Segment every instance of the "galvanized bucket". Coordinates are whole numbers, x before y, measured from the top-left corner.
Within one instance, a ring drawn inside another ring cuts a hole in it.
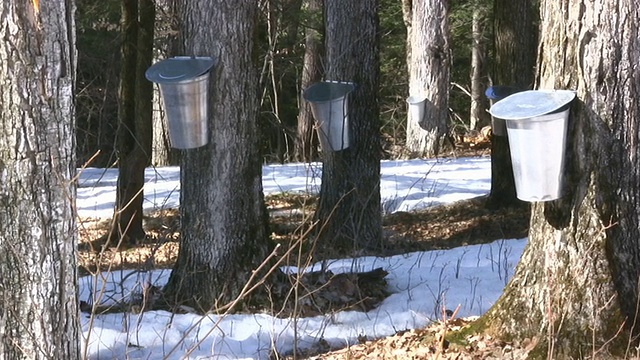
[[[208,126],[208,104],[209,72],[215,61],[209,57],[174,57],[157,63],[150,67],[145,74],[148,80],[159,84],[165,108],[171,146],[175,148],[184,149],[196,148],[206,145],[209,139]]]
[[[317,83],[311,86],[304,91],[303,96],[306,101],[310,102],[313,115],[318,125],[318,133],[321,146],[324,151],[339,151],[350,147],[350,140],[348,114],[348,103],[347,98],[349,93],[355,89],[355,84],[344,82],[331,82],[327,81]]]
[[[490,101],[490,105],[493,106],[493,104],[509,96],[522,90],[512,86],[491,86],[485,91],[485,95]],[[493,135],[498,136],[507,136],[506,124],[504,120],[492,116],[492,131]]]
[[[567,90],[535,90],[520,92],[509,96],[491,106],[490,112],[494,117],[506,120],[507,131],[512,160],[517,196],[521,200],[533,202],[538,201],[548,201],[560,198],[562,193],[566,138],[571,101],[575,98],[575,92]]]
[[[417,96],[419,95],[415,95],[407,97],[406,101],[408,105],[408,113],[410,114],[410,118],[414,121],[418,122],[418,124],[424,124],[425,108],[427,98],[423,95]]]

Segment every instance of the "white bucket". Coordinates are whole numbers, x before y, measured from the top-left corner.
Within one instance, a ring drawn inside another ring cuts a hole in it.
[[[569,114],[568,109],[555,113],[517,121],[506,121],[507,131],[512,160],[517,196],[521,200],[533,202],[538,201],[548,201],[560,198],[562,194],[563,177],[567,127]]]
[[[410,115],[410,119],[417,122],[421,127],[424,122],[425,110],[426,100],[427,100],[426,96],[422,96],[412,95],[407,98],[406,101],[408,105],[408,112]]]
[[[147,70],[146,77],[151,81],[159,84],[165,110],[171,147],[181,149],[187,149],[200,147],[206,145],[209,137],[208,128],[208,104],[209,72],[214,63],[214,59],[207,57],[175,57],[156,63]]]
[[[575,97],[575,92],[566,90],[552,91],[535,90],[516,93],[494,104],[490,111],[492,115],[505,120],[511,154],[517,197],[522,200],[531,202],[556,200],[562,196],[564,164],[567,132],[570,108],[569,104]]]
[[[305,90],[303,94],[304,99],[311,103],[312,113],[318,125],[318,133],[321,146],[324,151],[338,151],[346,149],[350,146],[350,139],[348,115],[348,94],[355,89],[354,83],[336,82],[331,82],[327,81],[314,84]]]

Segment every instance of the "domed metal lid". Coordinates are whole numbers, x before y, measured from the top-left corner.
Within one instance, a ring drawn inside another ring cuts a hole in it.
[[[323,81],[312,85],[303,92],[303,96],[306,101],[313,102],[327,102],[342,98],[355,89],[355,84],[350,82]]]
[[[157,83],[174,83],[192,80],[208,72],[213,66],[215,62],[213,58],[209,57],[175,57],[163,60],[153,65],[146,71],[145,75],[148,80]]]
[[[576,97],[576,92],[571,90],[530,90],[516,93],[505,98],[495,103],[491,108],[489,112],[496,118],[508,120],[521,120],[536,117],[555,112],[571,102]]]

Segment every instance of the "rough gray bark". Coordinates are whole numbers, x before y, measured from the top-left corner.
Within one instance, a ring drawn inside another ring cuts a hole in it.
[[[0,210],[0,334],[0,359],[12,360],[27,359],[79,359],[79,328],[77,298],[76,245],[76,217],[73,200],[75,196],[75,150],[74,129],[75,123],[74,94],[76,63],[74,19],[74,3],[67,0],[43,1],[3,0],[0,13],[0,97]]]
[[[536,336],[540,341],[537,354],[551,358],[583,358],[597,351],[600,357],[607,358],[611,354],[624,355],[628,344],[633,349],[638,343],[628,332],[637,334],[638,292],[640,264],[640,149],[638,140],[640,115],[640,41],[636,33],[640,25],[639,0],[621,0],[602,2],[582,0],[542,0],[541,44],[539,56],[539,88],[576,88],[578,97],[570,124],[566,195],[558,201],[534,204],[529,243],[513,278],[502,297],[483,319],[500,336],[523,338]]]
[[[253,35],[258,6],[258,0],[235,0],[215,1],[201,0],[181,3],[181,12],[186,55],[213,56],[217,61],[211,75],[209,118],[210,141],[207,146],[183,152],[181,172],[181,245],[177,261],[165,290],[169,301],[188,305],[205,313],[235,298],[259,264],[265,259],[269,251],[269,241],[267,229],[267,215],[262,192],[261,164],[256,127],[258,108],[257,74],[252,59]]]
[[[356,82],[357,87],[349,96],[349,123],[351,136],[349,148],[335,152],[324,151],[322,181],[319,204],[315,216],[318,222],[320,240],[322,244],[333,245],[350,249],[372,246],[381,246],[382,236],[380,193],[380,167],[381,147],[380,142],[378,93],[379,79],[379,48],[377,6],[377,0],[364,0],[355,2],[345,2],[341,0],[325,0],[325,41],[327,70],[326,75],[327,80]]]
[[[492,79],[494,85],[512,86],[524,90],[531,88],[534,80],[538,33],[538,12],[536,8],[537,0],[496,0],[494,8],[494,58],[492,62]],[[507,206],[522,205],[522,202],[517,199],[516,195],[512,164],[507,136],[497,136],[493,134],[491,145],[491,151],[492,181],[490,194],[487,200],[487,207],[496,208]]]
[[[412,16],[408,46],[410,50],[409,77],[409,96],[422,95],[427,96],[424,119],[413,119],[408,114],[406,146],[409,152],[416,156],[434,156],[438,154],[443,144],[447,134],[449,114],[448,105],[451,58],[449,44],[448,0],[413,0],[412,7]]]
[[[323,48],[322,39],[323,27],[322,20],[323,0],[306,0],[304,3],[305,10],[311,15],[305,28],[305,49],[300,87],[301,90],[307,89],[312,84],[322,79],[322,62]],[[318,138],[314,126],[315,122],[311,111],[310,104],[303,100],[301,91],[299,102],[299,110],[296,136],[295,143],[295,160],[309,162],[317,159],[318,153]]]

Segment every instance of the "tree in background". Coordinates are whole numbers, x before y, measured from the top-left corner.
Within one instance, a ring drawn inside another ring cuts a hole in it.
[[[640,113],[640,40],[636,34],[640,24],[640,0],[629,0],[593,2],[582,0],[542,0],[540,4],[541,16],[541,43],[538,63],[539,89],[576,89],[578,101],[573,105],[569,128],[565,196],[557,201],[534,204],[528,244],[513,278],[496,304],[480,321],[498,336],[511,339],[537,339],[537,358],[582,358],[597,351],[605,359],[615,354],[623,356],[637,345],[640,260],[640,145],[638,138]]]
[[[179,35],[180,33],[177,12],[177,0],[156,0],[156,18],[154,30],[154,62],[159,61],[173,56],[177,56],[181,55],[178,50],[180,41]],[[152,132],[152,153],[151,164],[154,166],[163,166],[178,165],[179,161],[179,150],[175,149],[170,146],[169,132],[163,103],[162,102],[159,87],[153,87]]]
[[[119,169],[116,204],[111,231],[108,235],[112,246],[121,241],[126,245],[135,243],[145,237],[143,226],[143,192],[145,168],[150,164],[152,135],[152,106],[153,88],[151,83],[145,79],[144,73],[151,64],[153,53],[153,38],[155,18],[155,5],[153,0],[122,0],[122,59],[120,77],[117,146],[118,169]]]
[[[258,0],[239,1],[235,0],[214,1],[202,0],[180,3],[178,8],[183,29],[184,55],[213,56],[218,64],[212,69],[209,106],[209,145],[185,151],[182,158],[180,211],[181,221],[181,242],[178,258],[165,289],[168,302],[190,306],[201,312],[208,312],[236,298],[251,277],[252,273],[266,258],[269,253],[268,219],[262,191],[261,158],[258,147],[257,117],[258,113],[258,78],[253,58],[255,24],[258,13]]]
[[[326,79],[337,81],[353,81],[357,87],[348,97],[349,122],[351,137],[351,144],[346,150],[331,152],[324,148],[322,179],[319,204],[315,214],[321,243],[349,249],[381,245],[382,237],[382,227],[380,197],[380,158],[381,154],[380,139],[378,93],[379,79],[379,38],[377,8],[378,4],[377,0],[368,0],[348,2],[340,0],[325,0],[325,19]]]
[[[300,89],[303,90],[322,79],[323,31],[322,17],[323,7],[323,0],[305,0],[303,5],[307,15],[306,24],[304,28],[305,36],[305,46],[302,70],[300,82]],[[314,126],[315,122],[311,111],[310,104],[302,99],[302,92],[300,92],[299,107],[299,112],[297,120],[297,128],[295,142],[295,160],[298,161],[310,162],[318,158],[318,138]]]
[[[470,92],[471,102],[469,118],[469,130],[477,130],[490,123],[490,116],[487,111],[489,104],[485,91],[489,83],[487,64],[487,50],[485,33],[485,29],[488,22],[488,10],[484,1],[476,0],[471,3],[472,9],[472,30],[471,37],[472,41],[471,52],[471,57]]]
[[[406,146],[409,152],[415,156],[434,156],[438,154],[444,142],[447,132],[449,121],[449,109],[448,105],[449,95],[451,58],[449,44],[448,0],[413,0],[411,6],[411,25],[407,43],[410,48],[408,65],[409,75],[409,96],[426,96],[425,113],[422,119],[413,119],[409,113],[407,121]],[[409,10],[407,5],[404,10]]]
[[[74,4],[70,1],[61,0],[37,2],[17,0],[4,0],[0,16],[0,72],[0,225],[0,351],[0,358],[13,360],[28,359],[80,359],[77,293],[76,243],[76,217],[74,209],[75,187],[75,132],[74,88],[76,65],[74,15]]]
[[[118,90],[120,62],[121,35],[119,29],[121,1],[84,0],[76,2],[76,17],[78,62],[76,100],[76,142],[78,167],[86,164],[93,167],[110,167],[116,163],[115,148],[115,141],[118,124]]]
[[[494,57],[492,67],[492,80],[495,85],[513,86],[523,90],[531,88],[534,80],[537,47],[538,21],[537,17],[536,0],[494,0]],[[508,140],[507,136],[498,136],[494,135],[491,140],[491,165],[492,169],[491,190],[486,204],[490,208],[518,205],[523,204],[516,198],[515,184]]]

